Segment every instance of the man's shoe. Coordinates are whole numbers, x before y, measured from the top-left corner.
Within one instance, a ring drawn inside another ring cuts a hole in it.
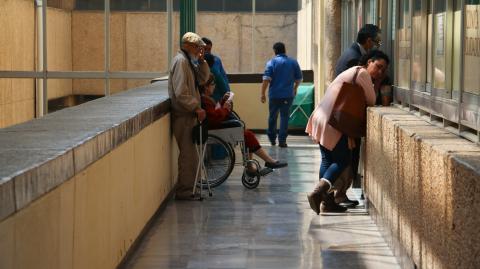
[[[335,203],[331,204],[327,204],[326,202],[322,202],[320,206],[320,212],[325,213],[342,213],[348,210],[347,209],[347,208],[342,206]]]
[[[276,144],[276,142],[274,141],[270,141],[271,146],[275,146]]]
[[[279,143],[279,147],[283,148],[287,148],[289,146],[285,143]]]
[[[347,208],[335,203],[333,192],[327,195],[325,200],[321,202],[320,208],[320,212],[325,213],[342,213],[348,210],[347,209]]]
[[[265,167],[267,167],[273,169],[280,168],[288,166],[288,163],[284,162],[277,161],[275,162],[265,162]]]
[[[348,198],[343,201],[339,203],[339,205],[349,208],[353,208],[359,205],[359,201],[355,200],[351,200]]]

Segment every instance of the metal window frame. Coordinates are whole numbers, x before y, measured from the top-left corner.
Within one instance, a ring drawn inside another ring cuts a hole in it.
[[[460,35],[460,48],[461,52],[459,57],[460,65],[460,83],[459,96],[458,100],[453,97],[452,66],[448,71],[450,78],[446,87],[450,87],[450,96],[437,96],[423,92],[418,91],[413,88],[409,89],[405,89],[394,86],[396,91],[395,96],[399,96],[402,100],[395,100],[396,103],[401,102],[401,107],[417,115],[429,120],[433,124],[442,127],[451,132],[478,144],[480,144],[480,108],[479,104],[480,96],[474,96],[464,91],[465,83],[465,53],[465,28],[464,30],[466,12],[464,0],[458,0],[461,6]],[[467,110],[477,113],[477,122],[468,122],[462,119],[462,114]],[[406,0],[410,2],[410,11],[409,18],[411,23],[413,16],[412,8],[413,0]],[[452,21],[448,21],[450,29],[446,31],[453,31],[455,28],[453,24],[453,16],[451,13]],[[447,13],[454,9],[453,3],[447,2]],[[435,29],[432,29],[432,46],[430,49],[434,50]],[[452,51],[445,57],[452,57],[450,64],[453,64],[453,44],[450,48]],[[435,27],[435,18],[432,19],[432,27]],[[433,59],[430,68],[436,67]],[[400,15],[397,8],[397,21]],[[398,40],[396,40],[394,46],[398,46]],[[414,64],[411,57],[410,65]],[[436,7],[434,2],[432,8]],[[410,83],[413,83],[410,76]],[[395,80],[395,85],[399,82]],[[413,35],[413,29],[410,34]]]
[[[36,26],[42,29],[42,57],[38,60],[43,62],[41,71],[20,71],[16,70],[10,71],[0,70],[0,78],[4,78],[19,79],[24,78],[41,79],[43,90],[42,94],[43,102],[43,108],[39,116],[48,114],[48,79],[105,79],[104,92],[105,96],[110,95],[110,79],[150,79],[160,77],[168,76],[168,72],[149,72],[127,71],[118,71],[114,72],[110,71],[110,17],[111,13],[110,4],[110,0],[104,0],[104,31],[105,35],[104,44],[104,71],[48,71],[47,31],[47,0],[36,0],[37,7],[41,7],[42,12],[41,16],[42,20],[42,24]],[[166,39],[166,44],[168,59],[168,63],[167,70],[170,65],[173,52],[173,39],[172,30],[173,24],[172,20],[173,8],[173,0],[167,0],[167,20],[168,36]]]

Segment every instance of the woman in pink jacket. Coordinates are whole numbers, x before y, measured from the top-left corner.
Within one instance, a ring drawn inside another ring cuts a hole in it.
[[[344,212],[347,208],[337,205],[334,201],[333,196],[327,195],[335,181],[349,164],[351,159],[351,150],[354,146],[354,140],[348,137],[327,123],[343,82],[351,82],[356,74],[356,84],[361,86],[366,98],[367,105],[374,105],[376,97],[372,80],[381,77],[389,63],[389,59],[387,55],[379,51],[373,53],[369,53],[365,66],[356,66],[349,69],[340,74],[330,85],[327,89],[325,95],[310,117],[306,129],[306,133],[308,133],[314,141],[320,145],[321,156],[322,160],[320,166],[319,181],[312,193],[307,194],[308,200],[312,209],[318,214],[321,212]]]

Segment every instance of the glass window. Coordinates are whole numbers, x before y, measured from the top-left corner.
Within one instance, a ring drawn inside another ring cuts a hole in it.
[[[400,0],[399,3],[398,29],[396,33],[397,35],[397,57],[398,59],[396,69],[397,85],[402,88],[409,89],[410,87],[410,69],[411,47],[411,32],[410,15],[410,11],[409,0]]]
[[[134,0],[136,1],[128,0],[110,0],[110,7],[112,11],[166,11],[166,0]],[[103,10],[104,6],[105,0],[76,0],[75,4],[75,8],[79,10]],[[173,6],[174,10],[179,10],[180,1],[173,1]],[[65,0],[48,0],[51,1],[67,1]]]
[[[424,0],[413,0],[412,29],[412,45],[413,43],[412,52],[412,72],[411,70],[412,79],[411,77],[413,89],[421,91],[425,91],[425,84],[427,80],[427,50],[427,32],[428,30],[426,26],[428,25],[427,20],[427,9],[428,1]]]
[[[76,9],[85,10],[97,10],[104,9],[104,0],[77,0],[75,5]]]
[[[257,0],[255,1],[256,5],[256,11],[261,12],[292,12],[296,12],[298,9],[298,1],[296,0]],[[228,1],[231,2],[238,2],[236,1]]]
[[[345,51],[356,39],[357,29],[355,25],[356,21],[356,17],[354,13],[355,10],[353,1],[349,0],[343,0],[342,3],[342,51]]]
[[[465,21],[464,26],[465,36],[464,43],[465,41],[464,60],[464,91],[469,94],[480,95],[480,77],[479,73],[480,65],[480,21],[479,23],[480,5],[479,0],[467,0],[465,7]]]
[[[197,10],[200,11],[224,11],[225,7],[225,2],[222,0],[204,0],[202,1],[198,1],[197,4]]]
[[[453,32],[452,37],[453,35],[452,42],[453,49],[452,84],[452,98],[457,101],[460,100],[460,95],[461,81],[460,76],[461,68],[462,46],[461,40],[462,32],[462,0],[454,0],[453,23]]]
[[[446,65],[448,60],[447,55],[450,52],[451,48],[447,42],[448,35],[447,30],[448,26],[446,4],[447,0],[434,1],[434,19],[433,17],[434,25],[434,36],[433,59],[433,86],[435,89],[442,90],[446,89],[446,78],[447,74]]]
[[[479,23],[480,4],[480,0],[465,0],[464,29],[464,63],[463,74],[464,84],[462,96],[462,108],[460,116],[460,119],[463,124],[471,128],[480,129],[480,78],[479,74],[480,62],[480,21]]]
[[[377,24],[377,1],[375,0],[365,0],[365,8],[364,6],[365,12],[365,23],[368,24]]]
[[[253,10],[252,7],[252,1],[250,0],[237,0],[233,1],[229,0],[224,0],[225,4],[225,11],[239,11],[250,12]]]

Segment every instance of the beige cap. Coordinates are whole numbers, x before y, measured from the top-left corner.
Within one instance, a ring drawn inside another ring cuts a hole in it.
[[[181,41],[183,42],[181,43],[191,43],[195,44],[199,46],[204,46],[206,45],[199,35],[195,33],[191,32],[188,32],[184,34]]]

